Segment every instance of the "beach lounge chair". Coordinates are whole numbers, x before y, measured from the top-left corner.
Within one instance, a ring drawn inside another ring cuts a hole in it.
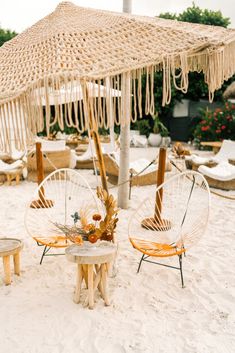
[[[14,179],[16,180],[16,184],[19,184],[19,181],[25,167],[26,163],[24,160],[18,160],[10,164],[6,163],[1,160],[0,161],[0,174],[1,174],[5,175],[9,185],[11,185],[11,181]]]
[[[26,154],[26,151],[19,151],[14,149],[11,154],[3,153],[5,152],[0,152],[0,160],[4,161],[5,162],[9,162],[7,163],[15,161],[22,159]]]
[[[226,161],[223,161],[214,167],[210,168],[206,166],[202,165],[198,168],[198,171],[203,174],[206,179],[208,183],[211,187],[218,188],[224,190],[235,190],[235,166],[231,164]]]
[[[93,158],[96,159],[96,154],[95,145],[93,140],[90,140],[87,149],[85,153],[79,156],[76,155],[75,151],[72,151],[72,155],[73,163],[71,164],[75,164],[75,168],[78,169],[94,169],[94,164]],[[116,145],[110,142],[111,143],[101,143],[101,149],[103,154],[108,153],[114,153],[117,149]]]
[[[157,178],[157,168],[156,164],[152,163],[148,159],[142,158],[130,163],[130,170],[129,168],[130,176],[130,186],[138,186],[151,185],[156,184]],[[119,167],[119,153],[114,153],[110,154],[104,154],[104,160],[106,171],[108,177],[108,181],[114,185],[118,183]],[[171,165],[168,161],[166,167],[166,171],[171,171]]]
[[[185,160],[187,168],[190,169],[197,170],[200,165],[205,165],[208,167],[213,167],[217,165],[219,163],[224,161],[228,161],[230,159],[235,159],[235,141],[228,140],[224,140],[221,147],[219,151],[216,155],[208,157],[201,157],[196,155],[186,156]]]
[[[137,250],[142,253],[142,255],[137,272],[139,272],[142,262],[148,262],[180,270],[182,288],[184,285],[182,263],[182,255],[191,247],[199,241],[207,226],[210,206],[210,192],[207,181],[200,173],[193,171],[187,171],[174,176],[158,187],[156,191],[149,197],[142,201],[138,209],[131,215],[129,225],[129,239],[133,247]],[[155,262],[155,258],[162,258],[177,256],[179,260],[179,267],[174,266],[160,262]]]
[[[38,139],[37,142],[41,142],[42,146],[41,149],[43,153],[43,161],[44,177],[48,176],[49,174],[57,169],[70,167],[71,161],[71,152],[70,148],[66,146],[65,140],[52,141],[48,141],[43,139]],[[37,173],[36,154],[34,150],[29,153],[27,165],[28,169],[28,180],[36,182],[37,180]]]

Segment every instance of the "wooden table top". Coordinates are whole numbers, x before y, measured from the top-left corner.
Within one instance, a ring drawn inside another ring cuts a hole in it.
[[[5,256],[10,255],[16,252],[21,250],[23,246],[23,242],[21,240],[13,238],[0,238],[0,256]]]
[[[82,245],[78,245],[74,244],[66,248],[65,251],[66,256],[69,261],[78,263],[79,264],[97,264],[111,262],[114,258],[117,251],[117,245],[110,242],[103,241],[93,244],[86,242]]]

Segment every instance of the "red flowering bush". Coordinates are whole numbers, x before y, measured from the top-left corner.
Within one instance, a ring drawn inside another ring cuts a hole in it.
[[[194,130],[194,137],[196,141],[219,141],[225,139],[230,139],[235,140],[235,105],[231,103],[226,102],[223,108],[218,108],[214,111],[208,110],[201,110],[200,114],[201,116],[201,120]]]

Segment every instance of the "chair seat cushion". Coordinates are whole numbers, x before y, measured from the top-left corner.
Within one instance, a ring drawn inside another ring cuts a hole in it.
[[[72,244],[70,242],[65,236],[51,236],[49,237],[33,237],[34,240],[41,245],[48,246],[48,247],[61,248],[66,247]]]
[[[176,255],[180,255],[186,251],[186,249],[182,248],[178,248],[175,244],[173,245],[161,243],[158,243],[147,240],[135,238],[130,238],[130,241],[133,247],[138,250],[144,254],[155,257],[167,257]]]

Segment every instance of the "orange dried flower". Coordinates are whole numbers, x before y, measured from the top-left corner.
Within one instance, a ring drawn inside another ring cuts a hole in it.
[[[81,235],[73,234],[71,234],[70,239],[72,241],[78,245],[82,245],[83,244],[83,240]]]
[[[87,224],[84,228],[84,229],[86,232],[90,232],[95,230],[95,228],[94,224]]]
[[[92,217],[94,221],[100,221],[101,219],[102,218],[100,214],[94,214],[93,217]]]
[[[88,241],[92,243],[95,243],[98,239],[96,235],[97,234],[92,234],[88,236]]]

